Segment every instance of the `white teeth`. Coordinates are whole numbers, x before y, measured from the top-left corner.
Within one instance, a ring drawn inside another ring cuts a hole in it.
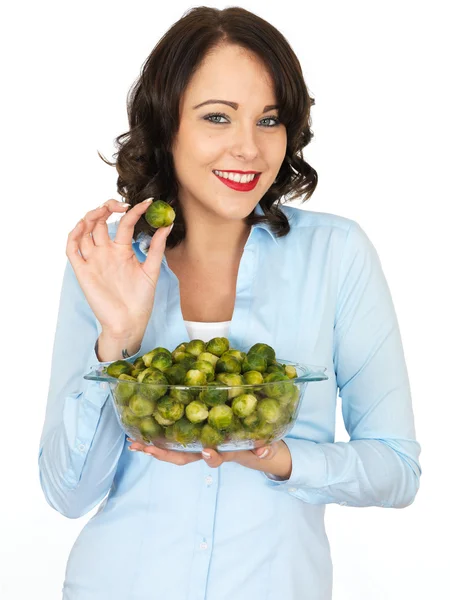
[[[214,170],[213,172],[224,178],[229,179],[233,181],[243,183],[247,183],[255,178],[256,174],[248,174],[244,175],[235,173],[233,173],[218,171]]]

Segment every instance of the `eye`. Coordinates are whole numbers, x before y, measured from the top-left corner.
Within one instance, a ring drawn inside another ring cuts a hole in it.
[[[223,121],[221,122],[211,119],[218,118],[223,118],[227,119],[228,118],[226,114],[222,113],[212,113],[205,116],[204,120],[217,124],[225,124]],[[263,127],[271,128],[276,126],[280,124],[280,120],[276,116],[272,115],[274,116],[269,116],[262,119],[261,121],[266,121],[270,120],[275,121],[275,125],[264,125]]]

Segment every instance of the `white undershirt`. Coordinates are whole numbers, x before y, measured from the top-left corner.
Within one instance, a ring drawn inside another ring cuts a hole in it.
[[[216,337],[228,337],[228,332],[231,321],[219,322],[197,322],[184,320],[184,322],[188,331],[191,341],[193,339],[200,339],[205,342],[207,342]]]

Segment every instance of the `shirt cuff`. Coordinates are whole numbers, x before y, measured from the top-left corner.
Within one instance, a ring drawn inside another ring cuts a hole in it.
[[[289,488],[289,491],[293,491],[300,487],[312,487],[316,488],[326,485],[326,462],[325,455],[319,443],[307,440],[287,437],[283,439],[286,444],[291,454],[292,464],[292,469],[290,477],[286,479],[268,473],[262,472],[267,483],[271,486],[281,488]]]

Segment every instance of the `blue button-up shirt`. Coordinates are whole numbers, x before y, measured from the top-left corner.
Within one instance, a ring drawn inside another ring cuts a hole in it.
[[[281,208],[290,220],[291,230],[287,236],[278,239],[266,224],[253,225],[243,252],[238,272],[235,305],[228,336],[232,347],[244,349],[259,341],[271,344],[279,358],[326,367],[329,380],[309,383],[297,421],[285,440],[292,456],[292,473],[288,480],[274,480],[270,475],[228,461],[213,470],[202,460],[182,466],[160,461],[143,453],[127,451],[126,437],[116,419],[109,390],[105,384],[83,379],[83,375],[101,364],[94,349],[101,327],[89,306],[68,261],[64,273],[54,345],[47,408],[39,449],[39,473],[43,493],[50,506],[69,518],[78,518],[101,504],[80,534],[69,556],[64,584],[64,600],[331,600],[332,565],[324,521],[325,504],[334,503],[351,506],[407,507],[416,497],[421,471],[419,463],[420,445],[416,442],[409,382],[396,315],[377,253],[361,227],[353,219],[286,206]],[[159,345],[171,349],[189,339],[180,306],[179,281],[163,258],[153,310],[140,350],[130,360]],[[343,417],[350,441],[334,442],[337,393],[341,397]],[[147,246],[144,235],[132,244],[138,259],[143,263]],[[108,226],[113,240],[119,221]]]

